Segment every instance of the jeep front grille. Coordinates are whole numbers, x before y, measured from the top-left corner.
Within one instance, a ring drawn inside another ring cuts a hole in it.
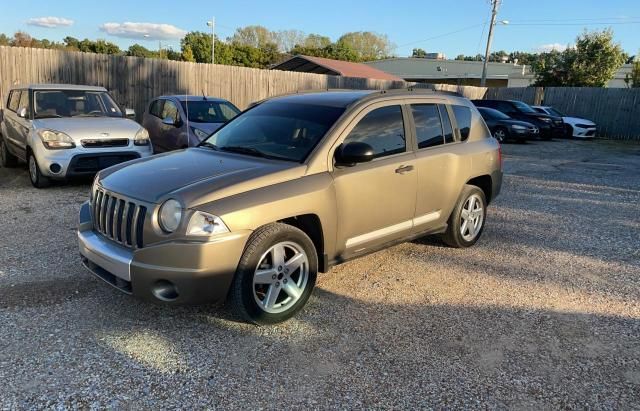
[[[147,209],[143,206],[126,199],[110,194],[99,189],[93,193],[92,204],[92,208],[94,228],[103,235],[110,239],[127,247],[134,248],[142,248],[144,243],[143,238],[144,225]]]

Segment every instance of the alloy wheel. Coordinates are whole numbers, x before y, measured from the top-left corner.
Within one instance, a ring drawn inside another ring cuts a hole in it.
[[[484,212],[482,199],[477,194],[473,194],[466,200],[461,212],[461,219],[460,234],[465,241],[471,241],[475,239],[482,227],[484,220]]]
[[[506,137],[506,134],[504,130],[500,129],[499,129],[494,132],[494,137],[498,142],[503,143]]]
[[[269,248],[261,257],[253,277],[253,293],[255,301],[262,310],[268,313],[275,314],[284,312],[294,306],[304,293],[309,277],[309,260],[302,246],[294,242],[287,241],[278,243]]]

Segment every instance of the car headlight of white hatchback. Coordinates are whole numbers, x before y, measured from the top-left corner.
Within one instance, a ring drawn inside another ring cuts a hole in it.
[[[200,211],[196,211],[191,218],[187,230],[187,235],[194,236],[210,236],[229,232],[229,230],[225,223],[217,216]]]
[[[182,219],[183,210],[181,205],[178,201],[173,199],[169,199],[162,204],[159,210],[158,215],[158,222],[162,230],[168,233],[174,232],[179,226]]]
[[[144,128],[140,128],[136,134],[134,138],[134,145],[139,146],[146,146],[150,144],[149,135],[148,131]]]
[[[42,129],[37,131],[38,134],[44,145],[47,149],[66,149],[75,148],[75,144],[73,140],[70,136],[63,132],[59,131],[46,129]]]

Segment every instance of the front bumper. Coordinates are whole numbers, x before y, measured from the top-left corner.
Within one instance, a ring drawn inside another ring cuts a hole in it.
[[[576,138],[594,138],[596,135],[597,129],[595,125],[593,127],[585,128],[578,127],[574,126],[572,127],[573,131],[572,137]]]
[[[133,160],[138,158],[150,156],[152,152],[151,146],[136,146],[131,143],[127,147],[103,149],[89,149],[82,147],[78,147],[70,149],[54,150],[47,149],[41,144],[36,143],[32,148],[35,153],[41,173],[45,176],[58,179],[77,176],[92,175],[105,168],[127,161]]]
[[[196,304],[218,302],[225,299],[248,237],[251,231],[235,232],[220,236],[206,242],[174,241],[133,249],[122,246],[105,238],[93,230],[90,207],[87,201],[81,207],[78,234],[79,247],[84,266],[95,275],[122,291],[146,300],[177,304]]]

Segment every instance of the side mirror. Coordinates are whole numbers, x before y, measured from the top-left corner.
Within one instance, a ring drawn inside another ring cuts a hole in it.
[[[125,108],[125,117],[128,118],[132,119],[135,118],[136,114],[134,109],[129,108]]]
[[[336,165],[347,166],[353,166],[358,163],[370,162],[375,157],[373,148],[369,144],[361,142],[351,142],[345,145],[341,144],[335,152],[335,157]]]
[[[177,126],[179,120],[175,120],[171,117],[168,116],[162,120],[162,122],[164,125],[173,126]]]
[[[22,118],[26,118],[27,114],[27,109],[23,107],[24,108],[20,108],[17,112],[18,117]]]

